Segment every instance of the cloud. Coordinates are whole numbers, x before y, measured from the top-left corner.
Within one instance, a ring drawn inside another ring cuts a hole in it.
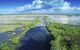
[[[23,6],[25,7],[24,8],[28,10],[28,9],[32,9],[33,8],[32,5],[28,4]]]
[[[71,7],[71,3],[65,1],[63,4],[64,5],[60,7],[60,12],[66,14],[80,14],[80,7],[72,6]]]
[[[17,8],[18,11],[23,11],[28,10],[33,8],[31,4],[26,4],[28,5],[25,5],[18,7]]]
[[[69,10],[71,8],[70,3],[66,2],[64,2],[62,6],[59,8],[62,10]]]
[[[63,3],[64,0],[33,0],[32,4],[27,4],[22,6],[23,6],[17,7],[17,9],[19,11],[31,10],[31,9],[53,9],[51,7],[54,7],[55,6],[56,7],[56,6],[60,6]],[[47,11],[47,10],[44,10]],[[49,7],[50,7],[50,8]]]
[[[32,4],[28,4],[21,6],[17,7],[17,11],[25,11],[31,13],[80,13],[80,8],[76,7],[72,7],[71,5],[72,4],[68,2],[63,0],[33,0]],[[47,11],[46,9],[47,7]]]
[[[24,11],[25,7],[21,6],[23,7],[17,7],[17,11]]]
[[[17,8],[18,11],[23,11],[33,9],[42,9],[43,5],[42,6],[43,2],[44,1],[39,0],[35,0],[35,2],[34,0],[32,4],[28,4],[18,7]]]

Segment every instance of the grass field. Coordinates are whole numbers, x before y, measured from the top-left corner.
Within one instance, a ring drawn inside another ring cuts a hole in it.
[[[0,32],[10,31],[23,26],[26,25],[27,25],[36,19],[36,17],[34,17],[28,16],[30,17],[23,15],[24,16],[20,15],[0,15]]]
[[[1,19],[2,22],[0,22],[0,32],[8,32],[8,31],[13,31],[16,30],[17,28],[23,28],[23,31],[18,36],[13,36],[9,39],[9,41],[6,42],[7,41],[0,43],[0,48],[1,50],[15,50],[15,48],[18,44],[20,40],[23,37],[26,31],[28,31],[30,28],[33,28],[36,27],[38,22],[39,22],[38,18],[35,18],[34,20],[28,20],[26,19],[25,21],[24,19],[20,19],[20,20],[7,20],[8,17],[6,17],[6,16],[4,17],[6,20],[2,20],[3,18],[1,17],[0,19]],[[17,17],[14,17],[14,19],[16,19]],[[18,18],[22,18],[22,17],[18,17]],[[13,17],[10,17],[10,18],[13,18]],[[31,17],[28,17],[28,18],[31,18]],[[25,18],[27,18],[26,16]],[[11,44],[10,46],[9,44]],[[24,18],[24,17],[23,17]]]

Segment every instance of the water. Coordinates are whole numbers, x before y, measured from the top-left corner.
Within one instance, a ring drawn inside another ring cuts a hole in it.
[[[12,31],[4,32],[0,32],[0,43],[4,42],[9,41],[9,39],[13,36],[18,36],[23,30],[21,28],[17,28],[19,29],[16,29]]]
[[[22,37],[19,44],[22,45],[20,47],[16,47],[16,50],[50,50],[51,45],[50,44],[49,42],[54,39],[56,39],[51,35],[50,34],[45,27],[45,22],[43,18],[42,17],[40,21],[42,22],[38,23],[41,25],[39,25],[35,28],[30,29],[28,32],[27,31],[23,37],[23,39]],[[21,33],[20,32],[24,31],[20,28],[12,31],[6,32],[1,32],[0,35],[0,44],[2,42],[9,41],[9,39],[13,36],[17,36]],[[9,43],[9,45],[10,45],[10,44]],[[11,45],[12,45],[12,44],[11,43]]]
[[[41,21],[36,25],[39,26],[44,26],[45,28],[46,24],[46,23],[44,19],[44,16],[41,16],[39,20]]]
[[[50,50],[51,45],[50,45],[49,41],[50,43],[50,40],[52,40],[56,38],[52,37],[46,29],[45,27],[39,26],[38,27],[30,29],[27,33],[26,31],[25,37],[24,35],[23,37],[20,41],[20,43],[21,47],[17,48],[17,50]]]
[[[20,45],[22,46],[16,49],[18,50],[50,50],[51,44],[50,46],[50,41],[55,39],[56,38],[51,35],[50,34],[45,27],[46,25],[45,21],[43,17],[42,18],[41,16],[40,21],[37,26],[36,28],[33,28],[28,31],[28,33],[27,31],[24,37],[23,35],[23,38],[21,40],[19,45]]]

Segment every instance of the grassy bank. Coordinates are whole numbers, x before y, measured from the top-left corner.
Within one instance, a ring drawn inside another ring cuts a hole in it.
[[[4,42],[0,43],[0,50],[15,50],[16,46],[20,46],[18,45],[20,41],[20,40],[25,35],[25,32],[27,32],[29,29],[36,27],[38,22],[39,22],[38,18],[35,19],[34,21],[19,21],[18,23],[20,22],[23,25],[21,27],[18,27],[16,26],[15,29],[17,28],[22,28],[23,30],[18,36],[13,36],[9,39],[9,41]],[[5,30],[7,32],[7,31],[12,31],[15,30],[11,27],[12,29],[4,28],[4,29],[8,29],[8,30]],[[12,24],[17,22],[11,22]],[[8,25],[8,26],[10,26]],[[13,29],[13,30],[12,29]]]

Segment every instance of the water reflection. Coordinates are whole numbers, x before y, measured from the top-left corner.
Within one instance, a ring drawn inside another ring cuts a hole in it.
[[[56,38],[52,37],[46,29],[45,27],[39,27],[41,26],[34,28],[31,29],[27,32],[26,32],[25,36],[21,39],[20,43],[21,47],[17,49],[20,50],[50,50],[50,46],[51,47],[49,42],[51,42],[49,41]]]
[[[23,30],[20,28],[18,28],[12,31],[2,32],[0,32],[0,43],[3,42],[9,41],[10,38],[12,38],[12,36],[18,36]]]

